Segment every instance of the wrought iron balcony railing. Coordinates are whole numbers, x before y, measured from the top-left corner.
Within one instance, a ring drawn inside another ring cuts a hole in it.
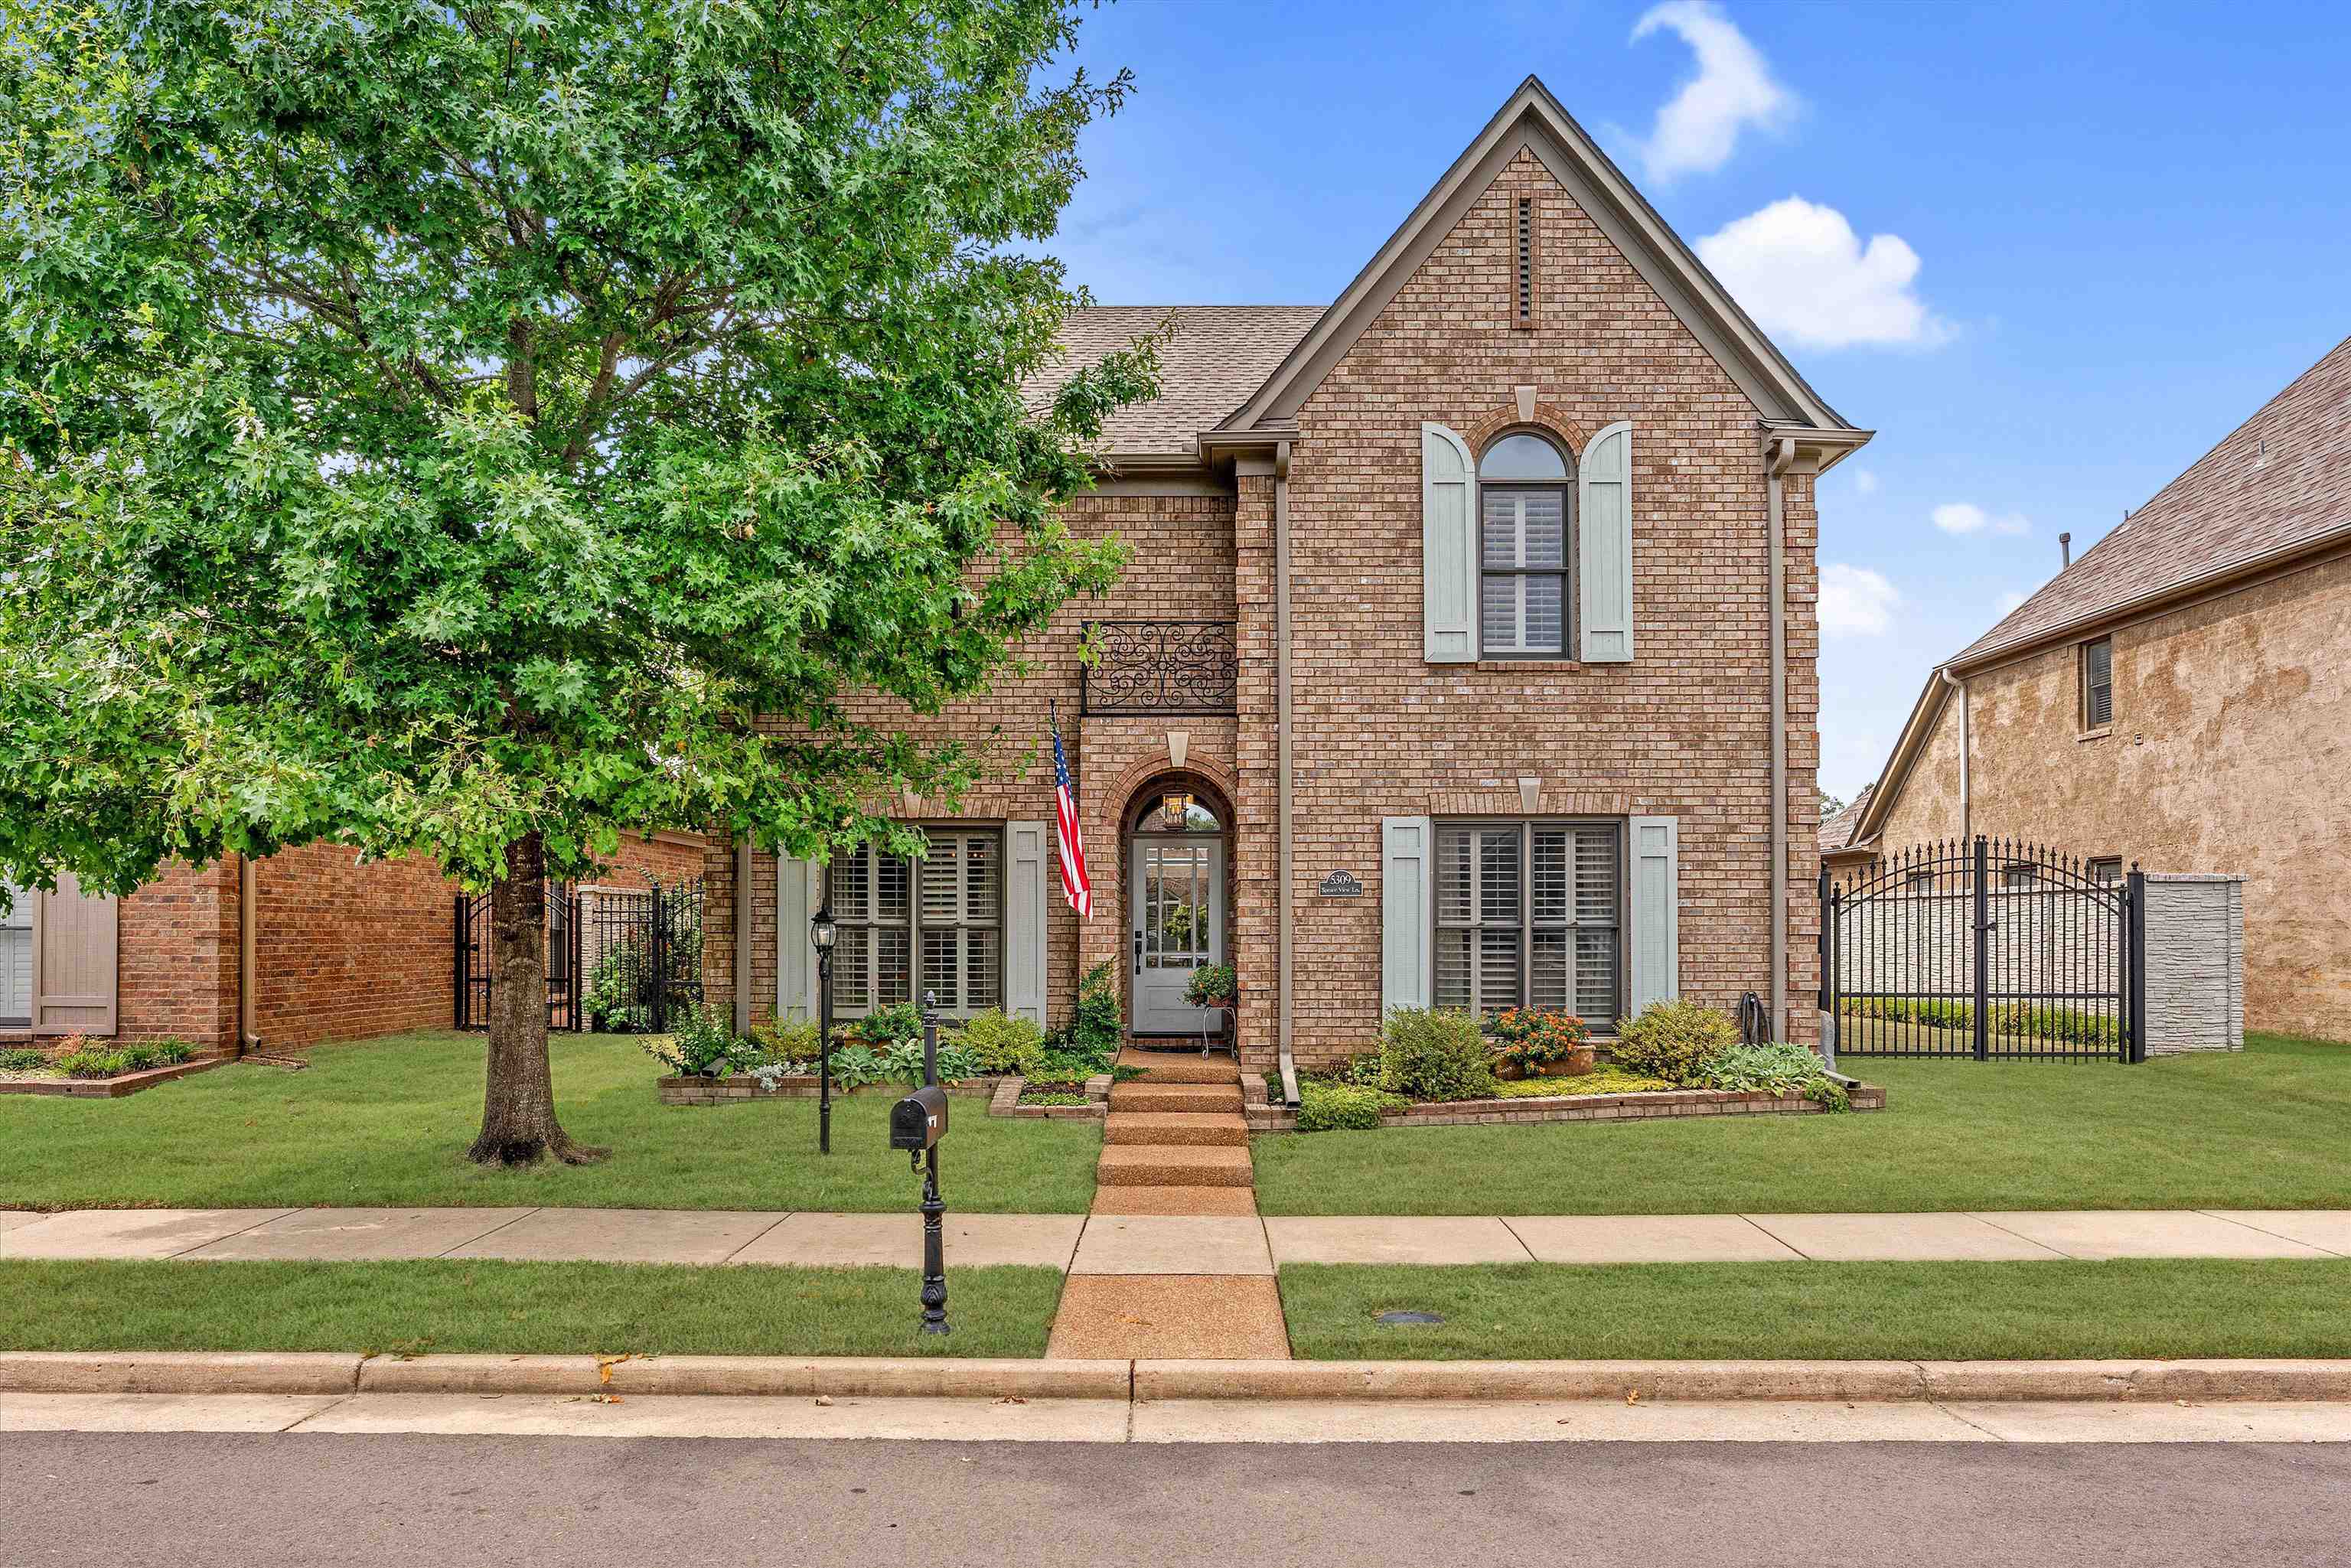
[[[1237,711],[1237,623],[1232,622],[1088,622],[1085,632],[1092,656],[1081,668],[1081,712],[1092,716],[1231,715]]]

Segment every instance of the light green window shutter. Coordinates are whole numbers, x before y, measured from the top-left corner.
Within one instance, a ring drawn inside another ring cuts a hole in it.
[[[778,1022],[806,1021],[817,1017],[817,991],[813,946],[810,939],[810,923],[814,911],[821,904],[823,867],[820,863],[780,856],[776,858],[777,885],[777,991],[774,1014]]]
[[[1630,819],[1632,879],[1628,899],[1632,936],[1625,1016],[1636,1016],[1647,1004],[1678,998],[1678,825],[1675,817],[1636,816]]]
[[[1476,623],[1477,554],[1473,467],[1468,447],[1460,436],[1440,424],[1425,422],[1422,427],[1422,477],[1425,659],[1429,662],[1474,662],[1478,656]]]
[[[1579,512],[1578,597],[1581,658],[1587,663],[1629,663],[1633,657],[1633,511],[1630,423],[1619,422],[1600,431],[1586,446],[1579,470]]]
[[[1039,821],[1014,821],[1007,824],[1008,879],[1006,900],[1006,1013],[1028,1019],[1047,1029],[1047,926],[1049,869],[1055,853],[1049,823]]]
[[[1433,925],[1432,893],[1433,823],[1427,817],[1389,817],[1382,820],[1383,1011],[1398,1007],[1426,1008],[1431,1006]]]

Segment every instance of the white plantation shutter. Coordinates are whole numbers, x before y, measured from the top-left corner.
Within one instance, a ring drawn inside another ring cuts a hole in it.
[[[1579,470],[1579,549],[1578,572],[1581,658],[1587,663],[1629,662],[1633,657],[1633,508],[1630,423],[1620,422],[1600,431],[1586,446]]]
[[[1040,821],[1015,821],[1006,825],[1008,875],[1005,905],[1005,1011],[1047,1028],[1046,1007],[1048,964],[1047,929],[1048,891],[1055,853],[1052,824]]]
[[[1001,1006],[1004,999],[1002,965],[1004,868],[1000,838],[994,831],[931,830],[927,833],[929,853],[920,864],[920,944],[917,993],[935,993],[942,1012],[962,1015]]]
[[[1625,1015],[1633,1017],[1651,1002],[1676,999],[1678,995],[1678,831],[1677,817],[1638,816],[1630,819],[1632,873],[1629,903],[1632,934]]]
[[[1392,817],[1382,820],[1383,1012],[1395,1007],[1425,1008],[1431,1005],[1431,820],[1426,817]]]
[[[1483,524],[1481,531],[1480,653],[1560,653],[1563,651],[1566,523],[1564,492],[1560,489],[1511,489],[1489,486],[1483,492]]]
[[[1438,423],[1424,423],[1422,429],[1422,477],[1425,659],[1429,662],[1473,662],[1478,658],[1476,608],[1479,578],[1475,518],[1472,505],[1474,474],[1468,448],[1459,435]]]

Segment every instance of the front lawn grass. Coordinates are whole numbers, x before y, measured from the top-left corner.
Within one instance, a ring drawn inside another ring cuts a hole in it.
[[[817,1155],[817,1103],[793,1098],[694,1108],[660,1105],[653,1084],[661,1071],[630,1036],[557,1035],[549,1042],[558,1113],[575,1139],[612,1151],[601,1165],[499,1170],[474,1166],[463,1155],[480,1125],[485,1047],[481,1037],[441,1031],[319,1048],[303,1072],[235,1064],[116,1100],[0,1096],[0,1207],[53,1209],[87,1207],[548,1206],[699,1209],[905,1211],[920,1201],[905,1156],[886,1147],[890,1095],[872,1092],[835,1101],[831,1158]],[[1086,1121],[988,1118],[982,1098],[955,1099],[941,1178],[951,1210],[1083,1213],[1092,1200],[1100,1124]]]
[[[2241,1053],[2161,1058],[2145,1064],[1850,1059],[1844,1071],[1889,1091],[1886,1111],[1836,1115],[1708,1117],[1632,1122],[1468,1125],[1261,1136],[1252,1142],[1259,1209],[1266,1215],[1495,1215],[2351,1207],[2351,1046],[2262,1034]]]
[[[1447,1267],[1290,1265],[1280,1270],[1280,1285],[1294,1354],[1303,1359],[2044,1359],[2116,1357],[2343,1357],[2351,1352],[2351,1260],[2128,1260],[2109,1261],[1724,1263],[1591,1266],[1519,1264]],[[1437,1312],[1447,1321],[1437,1325],[1382,1327],[1374,1315],[1395,1309]]]
[[[439,1260],[358,1263],[0,1260],[0,1350],[321,1351],[393,1354],[446,1353],[647,1354],[1042,1356],[1061,1283],[1058,1269],[1008,1266],[959,1269],[949,1274],[950,1336],[919,1336],[919,1272],[888,1268],[721,1267]]]

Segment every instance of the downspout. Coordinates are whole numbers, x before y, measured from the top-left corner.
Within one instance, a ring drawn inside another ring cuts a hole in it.
[[[749,840],[746,838],[736,842],[732,903],[734,927],[734,1030],[738,1036],[748,1032],[751,1023],[752,996],[751,975],[752,952],[751,911],[751,872],[754,859]]]
[[[1280,1092],[1285,1104],[1296,1108],[1301,1100],[1292,1048],[1293,1011],[1293,918],[1291,599],[1289,517],[1287,485],[1290,454],[1289,442],[1276,444],[1273,486],[1273,510],[1276,585],[1277,789],[1278,800],[1278,1063]]]
[[[1788,812],[1786,713],[1786,658],[1784,476],[1794,461],[1797,450],[1794,440],[1783,436],[1771,443],[1767,461],[1769,595],[1771,839],[1770,959],[1771,973],[1771,1015],[1774,1040],[1787,1039]]]
[[[256,880],[251,856],[238,853],[239,935],[238,963],[238,1035],[235,1055],[258,1051],[262,1042],[258,1030],[257,958],[258,906]]]
[[[1949,665],[1944,665],[1939,673],[1944,683],[1958,693],[1959,724],[1960,837],[1965,841],[1972,837],[1970,762],[1970,749],[1969,690],[1964,680],[1957,678]]]

